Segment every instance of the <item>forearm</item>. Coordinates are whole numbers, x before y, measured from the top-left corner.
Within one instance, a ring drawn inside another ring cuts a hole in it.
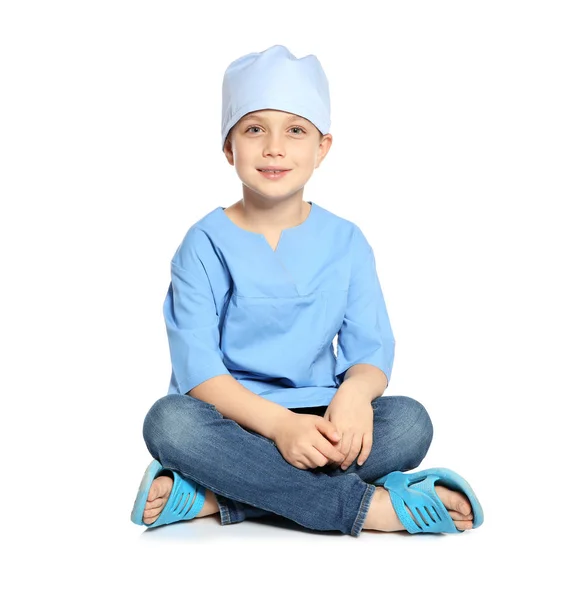
[[[276,425],[281,418],[290,412],[287,408],[265,399],[247,389],[232,376],[227,374],[215,376],[209,379],[191,389],[187,394],[215,406],[218,411],[224,416],[235,421],[243,427],[256,432],[270,439],[274,439]]]
[[[366,364],[355,364],[346,371],[343,382],[340,387],[342,389],[351,389],[355,391],[370,402],[384,393],[388,383],[385,373],[380,369],[372,365]]]

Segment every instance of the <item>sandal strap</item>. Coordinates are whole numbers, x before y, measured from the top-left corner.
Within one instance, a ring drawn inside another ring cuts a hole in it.
[[[176,471],[163,468],[155,477],[162,475],[168,472],[173,476],[174,480],[171,492],[167,502],[156,521],[148,527],[152,527],[170,524],[178,521],[193,519],[201,510],[205,502],[206,496],[206,491],[205,487],[191,480],[182,478]]]
[[[480,505],[473,491],[465,479],[449,469],[435,468],[412,473],[406,473],[398,471],[393,472],[377,480],[375,484],[380,485],[389,491],[393,507],[403,526],[411,533],[464,533],[457,529],[451,516],[435,491],[434,485],[438,480],[443,485],[455,490],[463,492],[468,498],[474,512],[473,526],[478,527],[483,521],[483,513]],[[412,517],[408,512],[407,508],[411,511]]]

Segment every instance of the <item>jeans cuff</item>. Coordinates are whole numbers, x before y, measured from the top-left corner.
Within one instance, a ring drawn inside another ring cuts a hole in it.
[[[350,535],[358,538],[360,534],[369,509],[372,498],[375,492],[376,488],[373,484],[367,484],[367,488],[364,494],[354,523]]]
[[[214,494],[220,510],[221,525],[227,525],[237,523],[245,520],[245,515],[243,510],[237,507],[236,503],[232,500],[224,497],[215,493]]]

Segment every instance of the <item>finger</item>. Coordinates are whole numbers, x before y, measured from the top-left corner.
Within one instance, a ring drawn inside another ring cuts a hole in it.
[[[336,442],[331,442],[332,447],[334,448],[335,452],[333,457],[328,459],[333,463],[338,466],[342,463],[346,456],[347,452],[343,446],[347,443],[344,439],[342,434],[340,432],[341,437],[340,441]]]
[[[350,454],[353,442],[353,434],[348,432],[343,434],[343,437],[341,451],[343,454],[343,458],[341,463],[345,464]]]
[[[346,452],[345,447],[347,441],[342,438],[341,442],[337,443],[335,447],[339,453],[341,453],[342,457],[343,458],[339,459],[340,464],[345,458],[347,454],[347,450]]]
[[[316,422],[316,426],[319,432],[332,442],[336,442],[340,440],[341,436],[334,425],[330,421],[325,419],[322,417],[317,417]]]
[[[363,437],[363,443],[361,452],[357,461],[358,465],[360,466],[366,461],[370,454],[372,447],[372,433],[365,433]]]
[[[328,458],[313,445],[309,452],[308,458],[313,468],[325,466],[328,462]]]
[[[348,468],[352,463],[355,458],[359,452],[361,447],[360,439],[358,440],[358,434],[351,434],[351,441],[349,449],[341,466],[344,469]]]
[[[332,443],[333,447],[341,454],[341,458],[336,461],[340,464],[345,459],[346,455],[346,454],[342,449],[342,441],[338,442]]]
[[[339,451],[335,446],[328,441],[322,436],[320,436],[320,439],[316,441],[312,446],[323,455],[326,459],[326,463],[330,460],[333,462],[341,463],[345,458],[344,454]]]
[[[343,455],[340,460],[336,460],[332,461],[333,460],[328,460],[328,466],[332,468],[339,468],[343,461],[345,457]]]
[[[353,434],[352,440],[351,447],[346,459],[341,467],[346,469],[352,464],[359,453],[361,449],[361,434]]]
[[[294,463],[289,463],[291,464],[297,468],[302,470],[306,470],[310,468],[304,461],[296,460],[298,461],[294,461]]]

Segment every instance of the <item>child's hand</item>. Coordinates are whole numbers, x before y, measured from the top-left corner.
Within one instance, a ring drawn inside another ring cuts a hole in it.
[[[346,457],[330,443],[341,440],[335,426],[329,421],[320,416],[308,414],[298,414],[291,411],[279,424],[273,440],[280,452],[287,462],[300,469],[306,469],[325,466],[330,461],[341,461]]]
[[[342,435],[341,441],[335,445],[345,457],[344,461],[339,461],[331,466],[340,466],[345,471],[351,464],[359,454],[358,465],[362,465],[368,457],[372,447],[373,425],[373,409],[368,399],[357,395],[350,391],[343,392],[339,389],[326,410],[323,418],[333,423]]]

